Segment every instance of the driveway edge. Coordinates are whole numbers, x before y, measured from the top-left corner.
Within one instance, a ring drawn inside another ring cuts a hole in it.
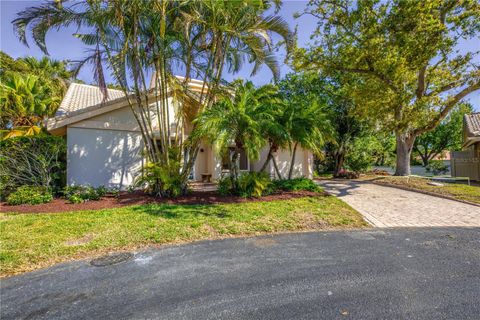
[[[409,191],[415,192],[440,198],[451,200],[478,207],[480,207],[480,204],[468,201],[469,200],[464,200],[444,195],[439,194],[432,192],[407,187],[398,185],[394,185],[381,183],[374,181],[369,181],[372,183],[376,185],[388,187]]]

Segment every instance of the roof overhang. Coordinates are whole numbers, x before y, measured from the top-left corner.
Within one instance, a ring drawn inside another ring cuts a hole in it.
[[[129,99],[132,101],[136,101],[136,96],[132,93],[131,95],[91,106],[63,115],[57,116],[46,121],[46,127],[49,132],[54,135],[65,135],[67,126],[81,121],[107,113],[119,109],[130,106]],[[193,79],[189,79],[188,86],[191,92],[198,95],[202,92],[207,92],[208,86],[203,84],[203,81]],[[148,100],[156,101],[161,97],[154,94],[155,88],[150,88],[148,95]],[[171,97],[173,92],[172,90],[168,92],[167,96]],[[184,77],[177,76],[177,79],[184,80]]]
[[[467,148],[477,143],[480,143],[480,136],[476,136],[474,137],[468,137],[465,141],[462,147],[465,148]]]
[[[128,106],[129,106],[128,99],[127,97],[123,97],[103,104],[91,106],[71,113],[67,115],[59,116],[52,118],[47,120],[46,127],[49,132],[54,135],[64,135],[66,132],[66,128],[67,126],[78,122],[84,120],[106,113]],[[128,98],[132,98],[131,96]]]

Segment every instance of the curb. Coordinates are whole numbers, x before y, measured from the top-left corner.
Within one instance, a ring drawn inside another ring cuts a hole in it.
[[[402,190],[415,192],[436,197],[459,202],[471,205],[478,207],[480,207],[480,204],[472,202],[465,200],[455,198],[450,196],[438,194],[436,193],[423,190],[416,189],[398,185],[393,185],[382,183],[380,183],[373,181],[370,182],[376,185],[394,188],[400,189]]]

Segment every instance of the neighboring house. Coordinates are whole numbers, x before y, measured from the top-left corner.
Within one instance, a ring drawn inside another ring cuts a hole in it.
[[[105,102],[99,87],[84,84],[72,83],[68,89],[55,117],[47,121],[47,130],[55,135],[66,136],[67,146],[67,184],[115,187],[123,189],[133,184],[136,177],[142,173],[142,168],[146,162],[144,149],[140,130],[123,92],[119,90],[108,89],[108,97]],[[205,143],[201,145],[190,179],[198,181],[202,180],[202,176],[210,176],[214,181],[226,173],[226,165],[210,144]],[[298,149],[293,173],[295,177],[303,176],[312,178],[313,172],[313,155],[309,151]],[[266,158],[268,150],[264,148],[258,161],[252,161],[242,154],[239,161],[240,169],[244,171],[255,171],[260,169]],[[275,156],[282,175],[287,177],[291,156],[289,150],[279,150]],[[202,90],[202,82],[192,79],[189,84],[190,90],[198,92]],[[170,97],[171,112],[170,127],[175,128],[175,120],[173,105],[175,101]],[[266,171],[275,179],[275,171],[271,163]],[[184,132],[187,137],[191,123],[185,125]]]
[[[473,113],[464,116],[463,135],[464,139],[463,146],[464,151],[452,152],[451,168],[453,177],[468,177],[472,180],[480,181],[480,113]]]

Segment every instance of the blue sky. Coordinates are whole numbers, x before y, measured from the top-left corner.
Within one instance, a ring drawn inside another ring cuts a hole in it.
[[[42,1],[8,0],[0,0],[0,49],[15,58],[29,55],[37,57],[42,57],[43,53],[34,43],[30,43],[30,47],[23,45],[14,34],[11,22],[16,16],[16,13],[28,7],[37,5]],[[47,36],[47,47],[52,58],[62,60],[66,59],[71,60],[78,60],[84,57],[86,48],[80,41],[71,36],[76,32],[76,27],[72,27],[66,30],[59,32],[52,31]],[[281,11],[279,13],[293,29],[298,25],[298,42],[300,46],[306,46],[310,41],[310,36],[315,27],[316,23],[314,18],[310,16],[303,16],[298,19],[293,18],[294,13],[303,11],[308,1],[298,0],[291,0],[289,1],[284,1]],[[235,78],[243,78],[253,81],[255,84],[260,85],[270,82],[272,78],[271,72],[264,66],[257,75],[253,77],[250,76],[251,68],[246,64],[243,69],[238,73],[234,75],[227,74],[224,76],[226,80],[231,80]],[[87,65],[80,73],[78,78],[88,83],[93,83],[93,72]],[[472,51],[480,49],[478,42],[472,41],[460,43],[459,51]],[[477,92],[469,96],[468,101],[472,103],[477,111],[480,111],[480,92]],[[278,58],[282,65],[281,70],[282,76],[290,71],[289,67],[282,62],[286,54],[280,51]],[[110,82],[114,81],[107,78]]]

